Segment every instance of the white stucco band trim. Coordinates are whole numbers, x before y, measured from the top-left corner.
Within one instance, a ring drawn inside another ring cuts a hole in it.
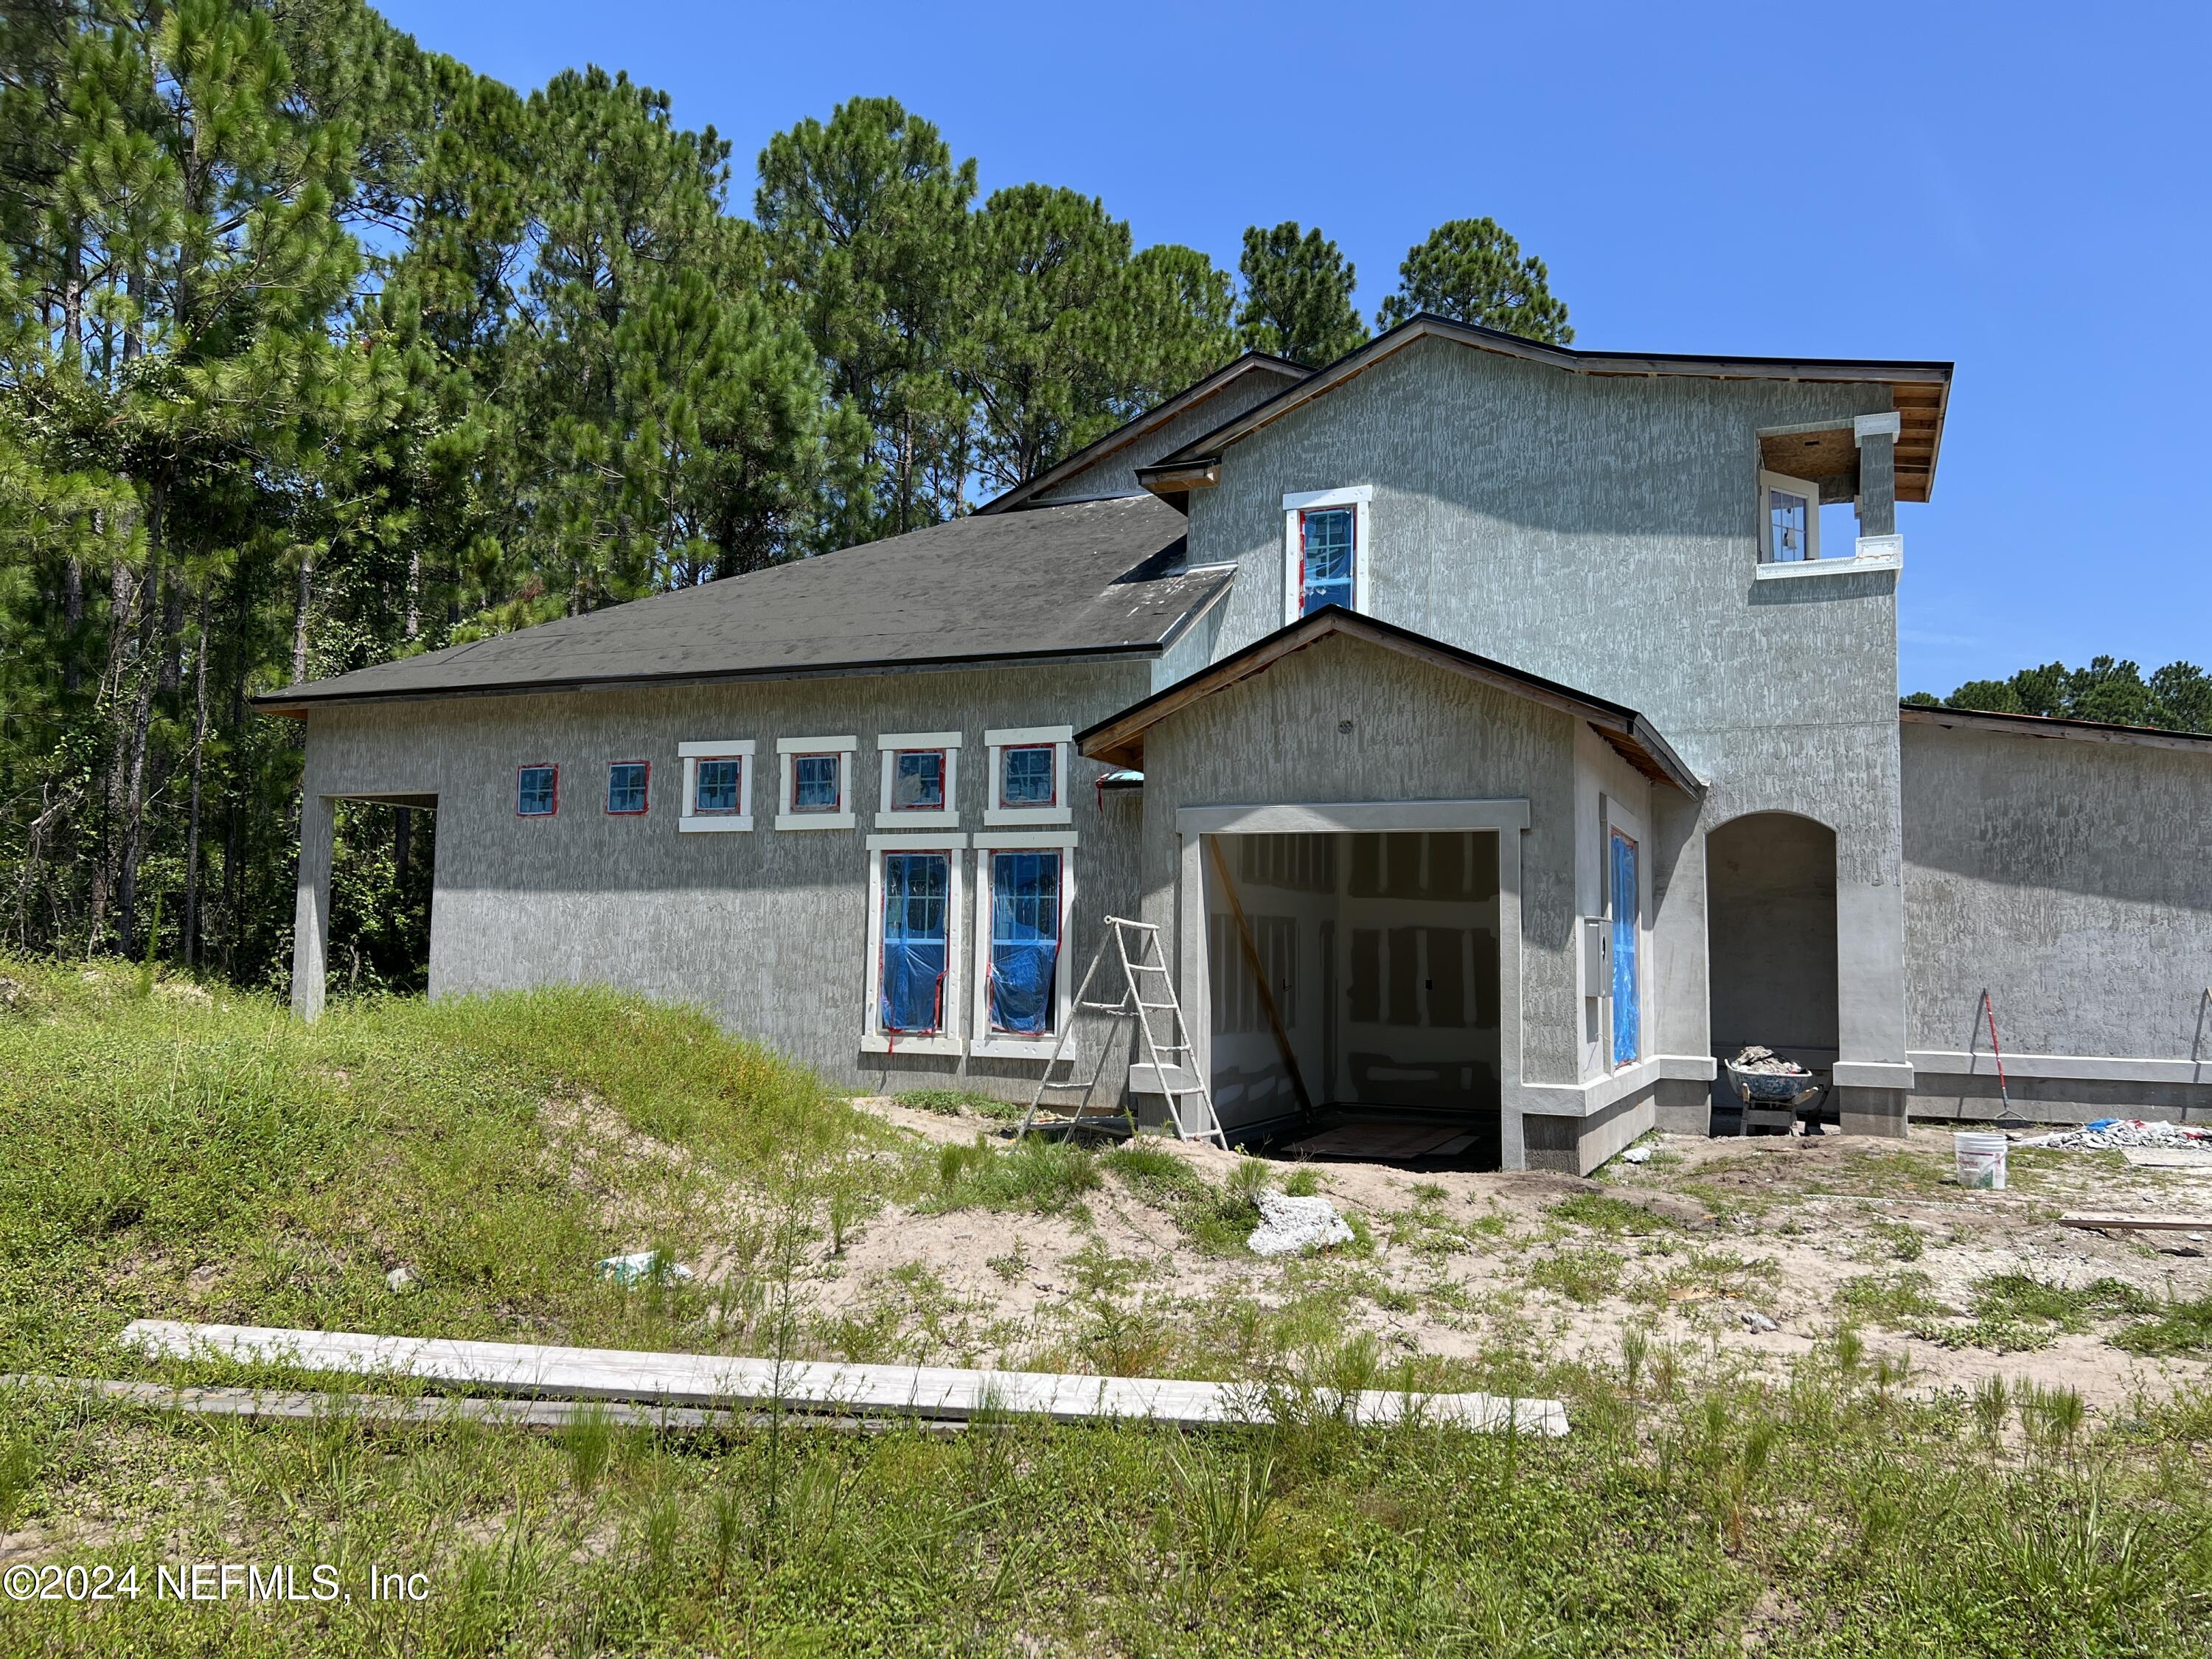
[[[1595,1115],[1662,1079],[1711,1083],[1717,1075],[1717,1063],[1712,1056],[1661,1054],[1647,1058],[1578,1085],[1525,1084],[1522,1089],[1525,1112],[1545,1116],[1587,1117]]]
[[[1176,812],[1178,835],[1320,833],[1385,831],[1528,829],[1531,811],[1527,799],[1450,799],[1316,804],[1183,807]]]
[[[1833,1062],[1829,1077],[1834,1086],[1885,1089],[1911,1089],[1914,1085],[1915,1067],[1911,1063],[1843,1060]]]
[[[2002,1059],[2006,1078],[2091,1082],[2179,1083],[2212,1085],[2212,1056],[2202,1060],[2064,1055],[2006,1053]],[[1996,1079],[1997,1065],[1989,1054],[1954,1051],[1913,1051],[1907,1055],[1913,1070],[1928,1077],[1972,1076]]]
[[[810,738],[782,738],[778,739],[779,772],[777,805],[775,826],[777,830],[850,830],[857,826],[857,815],[854,805],[857,781],[852,759],[859,742],[854,735]],[[793,793],[793,760],[796,755],[835,753],[841,757],[842,809],[835,812],[793,813],[788,810]]]
[[[1855,416],[1853,422],[1855,445],[1863,447],[1869,438],[1886,438],[1893,441],[1901,434],[1901,413],[1895,411]]]
[[[1903,551],[1901,534],[1856,538],[1853,557],[1760,563],[1754,568],[1754,580],[1763,581],[1901,571]]]

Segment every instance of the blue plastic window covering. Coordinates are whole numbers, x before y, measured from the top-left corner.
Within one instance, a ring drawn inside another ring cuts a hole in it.
[[[1002,775],[1000,794],[1001,805],[1009,807],[1049,805],[1054,805],[1054,753],[1053,745],[1011,747],[1001,751]]]
[[[1638,844],[1616,830],[1611,836],[1611,874],[1613,915],[1613,1063],[1616,1067],[1640,1059],[1639,975],[1637,952],[1640,910]]]
[[[1301,615],[1309,614],[1333,604],[1349,610],[1353,608],[1356,516],[1352,507],[1307,510],[1300,517],[1303,588]]]
[[[609,774],[607,811],[617,814],[637,814],[647,811],[648,767],[644,762],[611,763]]]
[[[942,750],[901,750],[894,755],[891,810],[941,810],[945,805],[945,755]]]
[[[737,811],[742,762],[734,758],[702,759],[696,763],[693,809],[696,813],[726,814]]]
[[[1798,562],[1803,560],[1808,553],[1810,503],[1803,495],[1771,487],[1767,493],[1769,526],[1769,562]]]
[[[517,811],[520,816],[547,816],[555,813],[556,799],[556,769],[550,765],[533,765],[519,769]]]
[[[937,1032],[942,1026],[943,983],[946,969],[950,854],[940,853],[887,853],[884,855],[882,939],[878,1020],[883,1032],[923,1035]]]
[[[797,755],[793,757],[793,811],[796,812],[836,811],[840,804],[840,756],[836,754]]]
[[[991,860],[991,956],[988,1002],[989,1020],[992,1030],[1026,1036],[1048,1035],[1054,1030],[1056,968],[1060,948],[1061,854],[1055,851],[994,852]]]

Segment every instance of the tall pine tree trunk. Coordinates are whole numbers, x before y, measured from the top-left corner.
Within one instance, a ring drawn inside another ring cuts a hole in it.
[[[186,848],[185,907],[181,935],[182,957],[187,969],[197,962],[199,924],[200,854],[204,753],[209,719],[207,672],[210,641],[209,608],[204,593],[198,607],[198,636],[194,673],[195,717],[192,744]]]
[[[145,637],[141,653],[129,730],[129,751],[120,878],[117,890],[119,943],[125,955],[137,955],[137,875],[144,848],[145,784],[152,705],[161,677],[155,633],[157,611],[167,610],[162,599],[168,581],[161,563],[161,526],[163,493],[157,486],[149,512],[149,567],[145,585]]]
[[[307,678],[307,632],[312,601],[314,562],[312,550],[303,550],[298,580],[292,656],[292,680],[295,684],[303,684]]]

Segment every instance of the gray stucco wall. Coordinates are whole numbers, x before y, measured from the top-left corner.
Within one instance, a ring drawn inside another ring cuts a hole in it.
[[[1528,1081],[1576,1082],[1578,1073],[1577,970],[1571,947],[1575,894],[1574,724],[1566,715],[1340,635],[1327,638],[1255,677],[1218,692],[1156,726],[1146,736],[1142,870],[1147,920],[1173,930],[1182,848],[1175,815],[1184,806],[1446,799],[1527,799],[1531,827],[1521,835],[1522,1066]],[[1179,966],[1182,984],[1204,977],[1204,962]]]
[[[1924,1054],[1988,1053],[1987,1031],[1974,1029],[1982,989],[1991,992],[2003,1051],[2018,1063],[2012,1092],[2055,1109],[2071,1101],[2095,1112],[2212,1105],[2212,755],[2136,744],[2035,738],[1908,721],[1902,728],[1907,994],[1911,1049]],[[2081,1082],[2033,1077],[2039,1054],[2166,1062],[2167,1079],[2202,1079],[2195,1090],[2141,1079],[2099,1079],[2096,1067],[2072,1067]],[[1996,1088],[1942,1077],[1928,1068],[1916,1113],[1985,1094],[1993,1111]]]
[[[1185,410],[1155,430],[1075,473],[1033,499],[1039,504],[1141,492],[1134,470],[1161,458],[1288,387],[1293,382],[1285,375],[1255,369],[1246,372],[1199,403]]]
[[[985,831],[986,729],[1063,724],[1081,727],[1147,692],[1149,663],[1051,669],[893,674],[655,690],[486,697],[318,710],[309,719],[305,788],[308,796],[429,793],[438,796],[431,971],[433,995],[570,982],[604,982],[704,1006],[731,1030],[762,1039],[847,1086],[903,1086],[952,1073],[1025,1099],[1036,1062],[860,1052],[866,966],[868,835],[878,832],[878,733],[956,730],[964,735],[957,785],[963,834]],[[1077,901],[1069,955],[1077,973],[1095,944],[1098,917],[1136,903],[1138,805],[1126,795],[1099,797],[1091,782],[1103,769],[1075,756],[1069,765]],[[778,738],[857,736],[851,787],[858,818],[852,830],[775,830]],[[680,834],[680,742],[754,738],[750,833]],[[634,757],[651,760],[651,811],[640,817],[605,813],[606,764]],[[550,819],[515,817],[516,768],[548,760],[562,765],[560,812]],[[968,900],[955,950],[972,949],[978,852],[965,853]]]
[[[1902,1062],[1904,1051],[1894,575],[1869,573],[1758,582],[1758,430],[1887,410],[1886,385],[1585,376],[1437,340],[1416,343],[1230,448],[1219,485],[1191,496],[1191,558],[1241,564],[1217,649],[1226,654],[1283,623],[1283,497],[1286,493],[1371,485],[1370,610],[1378,617],[1642,710],[1711,787],[1694,812],[1662,803],[1654,885],[1680,904],[1661,907],[1654,944],[1663,989],[1654,1035],[1669,1053],[1708,1053],[1700,876],[1680,866],[1702,862],[1704,831],[1748,811],[1791,811],[1837,831],[1843,1054],[1857,1061]]]

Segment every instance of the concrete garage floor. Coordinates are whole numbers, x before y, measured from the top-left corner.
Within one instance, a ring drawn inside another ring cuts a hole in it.
[[[2014,1151],[2008,1192],[1967,1192],[1952,1183],[1950,1127],[1915,1127],[1903,1142],[1845,1137],[1660,1138],[1650,1163],[1608,1165],[1597,1181],[1360,1163],[1270,1161],[1279,1182],[1300,1172],[1365,1232],[1362,1249],[1280,1261],[1206,1251],[1143,1186],[1109,1172],[1079,1206],[1053,1215],[971,1208],[936,1214],[887,1209],[865,1224],[842,1255],[809,1265],[806,1293],[826,1330],[869,1328],[914,1361],[1012,1365],[1096,1357],[1102,1319],[1146,1331],[1146,1361],[1203,1374],[1224,1322],[1326,1310],[1343,1334],[1370,1334],[1385,1355],[1576,1361],[1617,1366],[1631,1333],[1649,1350],[1775,1375],[1846,1328],[1857,1332],[1868,1364],[1896,1367],[1910,1390],[1966,1389],[1991,1376],[2075,1388],[2093,1407],[2206,1382],[2212,1367],[2197,1358],[2137,1358],[2111,1341],[2132,1319],[2092,1304],[2049,1319],[2003,1296],[2027,1279],[2069,1291],[2112,1279],[2157,1304],[2212,1294],[2212,1244],[2169,1234],[2110,1237],[2057,1226],[2065,1208],[2204,1212],[2212,1207],[2212,1179],[2128,1166],[2118,1154]],[[872,1099],[856,1103],[921,1143],[969,1143],[1000,1125]],[[1239,1158],[1210,1146],[1158,1142],[1216,1184],[1232,1180]]]

